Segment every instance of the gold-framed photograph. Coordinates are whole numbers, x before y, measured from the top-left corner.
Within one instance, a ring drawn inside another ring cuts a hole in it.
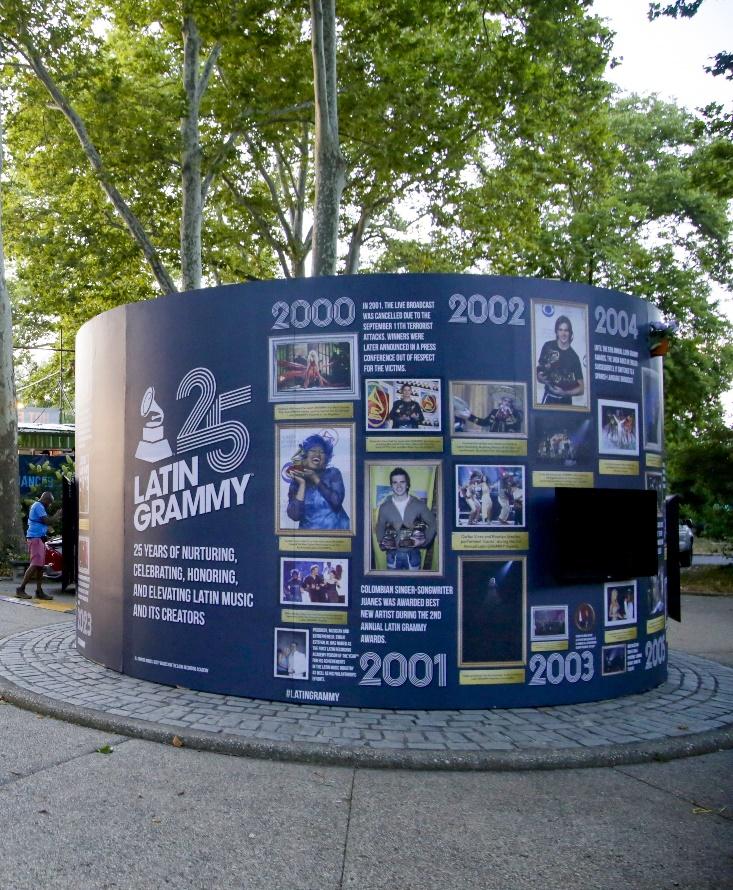
[[[442,515],[442,469],[440,461],[430,460],[396,460],[389,461],[370,461],[365,464],[365,523],[364,546],[365,574],[385,574],[433,576],[442,574],[443,544]]]
[[[508,667],[525,665],[527,658],[526,626],[527,612],[526,557],[501,557],[463,556],[458,558],[458,659],[460,667]]]
[[[355,490],[354,423],[335,423],[328,424],[275,424],[276,468],[275,486],[276,496],[276,534],[335,536],[354,535],[356,530],[355,505]]]

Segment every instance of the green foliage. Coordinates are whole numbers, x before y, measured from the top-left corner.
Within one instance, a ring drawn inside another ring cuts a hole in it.
[[[612,51],[611,35],[584,0],[482,0],[383,0],[338,0],[340,142],[348,165],[341,220],[342,239],[369,252],[367,268],[377,271],[471,271],[561,279],[626,291],[649,300],[680,323],[680,333],[665,364],[666,438],[671,450],[692,447],[721,425],[720,397],[733,381],[732,330],[712,298],[711,282],[728,291],[733,285],[730,202],[733,192],[733,143],[730,116],[711,104],[700,117],[653,98],[615,98],[604,74]],[[73,130],[28,66],[28,34],[53,77],[83,120],[110,176],[170,271],[178,268],[181,213],[182,118],[187,104],[182,79],[182,16],[194,16],[202,39],[202,59],[217,51],[217,63],[201,100],[199,124],[205,195],[202,214],[203,271],[208,284],[304,273],[313,195],[313,88],[308,5],[305,1],[167,0],[85,0],[4,0],[0,5],[3,84],[10,98],[7,122],[8,165],[4,217],[19,346],[62,328],[69,343],[79,325],[104,309],[157,295],[157,286],[142,252],[104,195]],[[35,384],[26,395],[58,397],[41,378],[56,371],[54,364],[24,375]],[[682,0],[652,9],[653,15],[693,15],[701,0]],[[715,71],[728,75],[730,58],[720,53]],[[418,216],[421,236],[405,220]]]
[[[710,174],[711,152],[720,151],[720,140],[712,140],[699,118],[661,100],[631,97],[596,107],[592,118],[563,115],[557,141],[543,137],[521,142],[513,140],[498,142],[492,165],[485,165],[477,187],[467,190],[458,217],[465,245],[471,247],[473,263],[488,271],[560,279],[621,290],[649,300],[680,323],[680,334],[666,363],[666,440],[680,442],[721,422],[721,396],[733,382],[732,329],[711,297],[711,280],[728,289],[733,283],[730,215],[721,172],[714,181]]]
[[[724,596],[733,594],[733,564],[725,565],[699,565],[681,570],[680,584],[682,593],[694,595],[699,594],[710,596],[720,595]]]
[[[21,505],[23,520],[23,527],[27,527],[28,515],[31,506],[45,490],[51,491],[57,504],[61,504],[63,485],[63,479],[72,480],[75,474],[75,465],[71,457],[66,456],[60,467],[54,468],[49,461],[35,464],[29,462],[28,467],[29,472],[44,478],[44,483],[32,486],[22,501]],[[52,480],[50,485],[46,483],[48,479]]]
[[[495,131],[515,139],[554,131],[555,102],[575,97],[574,113],[608,94],[601,75],[608,56],[608,34],[580,0],[554,0],[543,4],[463,1],[451,5],[438,0],[392,0],[374,9],[360,0],[339,2],[339,98],[342,148],[349,164],[341,231],[354,245],[394,239],[389,230],[395,203],[418,192],[439,220],[449,196],[461,193],[466,160]],[[203,214],[204,274],[213,284],[283,274],[302,274],[310,243],[303,219],[313,197],[312,143],[313,95],[307,3],[188,2],[185,12],[196,17],[205,55],[216,46],[221,49],[214,75],[202,99],[200,122],[203,174],[208,188]],[[36,0],[30,4],[9,3],[0,17],[0,35],[18,47],[22,29],[31,34],[51,72],[85,123],[108,173],[149,236],[167,268],[176,269],[180,219],[180,119],[183,112],[181,6],[166,0],[143,4],[122,0],[82,5]],[[70,127],[36,79],[22,66],[5,69],[15,99],[7,128],[13,171],[8,207],[8,250],[16,271],[19,293],[28,295],[29,307],[60,319],[72,331],[89,317],[116,304],[153,297],[157,290],[143,256],[105,198]]]
[[[713,430],[709,430],[704,438],[692,440],[670,450],[669,469],[672,490],[681,496],[685,512],[689,512],[697,524],[702,527],[706,536],[727,542],[733,548],[733,430],[721,426]]]

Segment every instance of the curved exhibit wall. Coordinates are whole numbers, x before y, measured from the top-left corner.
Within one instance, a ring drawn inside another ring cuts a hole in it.
[[[185,293],[113,309],[83,325],[76,346],[79,523],[78,648],[88,658],[138,678],[207,691],[283,701],[389,708],[469,708],[539,706],[615,697],[651,688],[666,679],[662,429],[662,359],[650,357],[648,331],[660,315],[648,303],[620,292],[544,280],[452,275],[380,275],[253,283]]]

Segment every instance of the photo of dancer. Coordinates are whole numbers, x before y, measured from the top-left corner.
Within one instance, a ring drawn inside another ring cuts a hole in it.
[[[509,560],[478,557],[459,557],[459,666],[502,666],[521,665],[526,662],[526,559],[522,558]]]
[[[461,464],[456,467],[456,508],[455,521],[457,527],[490,526],[503,526],[524,527],[525,475],[525,467],[518,465],[471,465]]]
[[[526,384],[503,381],[452,381],[450,385],[452,432],[453,436],[490,437],[494,438],[509,437],[527,438]]]
[[[365,564],[370,567],[367,573],[404,573],[439,574],[441,570],[440,509],[440,464],[428,461],[404,461],[399,465],[367,462],[366,469],[367,495],[365,499],[367,510],[367,523],[371,530],[371,535],[365,535]]]
[[[638,425],[638,405],[635,403],[598,399],[599,453],[613,455],[638,456],[639,452]]]
[[[278,512],[276,534],[294,533],[345,535],[354,534],[353,509],[353,424],[334,424],[326,428],[284,424],[276,426]]]
[[[357,398],[357,335],[338,335],[275,337],[269,339],[270,357],[269,401],[299,400],[316,401]]]
[[[534,407],[543,408],[590,411],[590,399],[588,373],[588,346],[589,340],[587,307],[579,304],[532,300],[533,350],[535,366]]]
[[[365,381],[366,393],[366,423],[368,432],[416,431],[423,432],[436,432],[441,430],[441,382],[436,379],[411,379],[407,380],[369,379]]]
[[[335,558],[307,557],[291,558],[280,558],[280,604],[288,605],[348,606],[349,599],[348,560]]]

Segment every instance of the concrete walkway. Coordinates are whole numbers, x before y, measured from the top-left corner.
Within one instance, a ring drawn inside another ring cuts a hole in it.
[[[235,757],[189,747],[198,732],[211,743],[221,733],[175,727],[185,747],[174,747],[169,729],[155,742],[126,733],[164,732],[165,725],[62,701],[56,687],[29,689],[54,662],[69,666],[70,615],[37,605],[0,600],[0,635],[5,659],[14,651],[13,681],[0,680],[2,687],[25,698],[22,708],[0,699],[0,890],[146,890],[151,887],[185,890],[270,890],[284,886],[292,890],[534,890],[538,886],[568,890],[618,890],[619,884],[639,890],[733,890],[733,797],[733,749],[665,762],[618,763],[606,757],[616,749],[642,751],[644,745],[679,745],[678,753],[692,753],[727,730],[703,728],[712,720],[711,704],[718,694],[718,669],[695,654],[733,660],[733,599],[695,597],[683,602],[684,624],[668,626],[673,670],[682,684],[615,703],[617,727],[645,714],[650,732],[658,732],[657,719],[664,719],[669,702],[647,696],[667,695],[705,724],[677,724],[676,735],[621,744],[537,750],[525,739],[523,748],[461,751],[386,750],[309,740],[292,744],[344,757],[337,765],[280,760],[291,755],[284,740],[262,741],[261,757]],[[544,771],[439,769],[446,757],[465,767],[470,757],[503,757],[516,767],[524,755],[538,765],[569,752],[600,754],[604,767]],[[58,708],[82,708],[125,729],[125,733],[49,718],[28,709],[46,703]],[[379,769],[358,760],[364,754],[434,759],[433,769]],[[571,709],[588,734],[602,727],[596,704]],[[83,662],[102,683],[121,678]],[[396,714],[362,711],[357,716],[386,720]],[[317,708],[297,709],[321,727]],[[255,739],[227,733],[258,753]],[[56,596],[55,605],[73,609],[73,597]],[[199,707],[209,709],[212,697],[195,694]],[[325,716],[345,721],[348,715],[328,711]],[[534,712],[549,718],[565,708]],[[155,686],[162,696],[181,691]],[[490,714],[509,721],[507,711]],[[440,715],[456,723],[460,714]],[[418,723],[426,714],[406,715]],[[63,686],[69,677],[50,677]]]
[[[164,686],[125,676],[90,662],[76,653],[74,621],[57,613],[54,623],[13,634],[0,642],[0,693],[6,701],[61,719],[120,734],[168,743],[175,737],[187,747],[230,754],[332,764],[430,769],[549,769],[626,764],[669,759],[733,747],[733,669],[702,657],[671,651],[668,682],[650,692],[609,701],[535,709],[404,711],[299,705],[233,697]],[[6,598],[1,609],[29,609]]]

